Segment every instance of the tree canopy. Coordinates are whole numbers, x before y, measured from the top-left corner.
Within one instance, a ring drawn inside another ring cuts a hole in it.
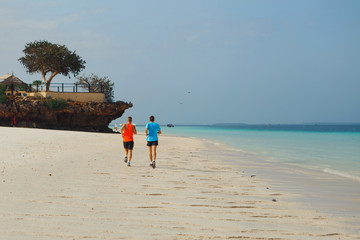
[[[25,56],[18,59],[24,66],[27,70],[27,72],[31,74],[39,72],[41,73],[43,82],[46,87],[46,91],[49,91],[50,84],[53,78],[58,74],[70,77],[70,74],[73,74],[75,78],[85,66],[85,61],[81,57],[76,54],[76,51],[72,52],[64,45],[55,44],[47,41],[34,41],[25,45],[25,49],[23,51]],[[46,76],[49,74],[51,75],[46,80]]]
[[[98,76],[92,73],[90,76],[82,75],[84,76],[77,77],[78,81],[77,84],[83,88],[89,89],[91,93],[92,92],[104,92],[106,101],[109,102],[113,102],[114,94],[114,90],[113,92],[114,87],[114,83],[110,81],[110,80],[107,76],[101,77]]]

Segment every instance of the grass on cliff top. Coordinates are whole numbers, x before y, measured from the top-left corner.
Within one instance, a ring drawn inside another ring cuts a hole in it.
[[[58,99],[46,99],[44,102],[46,106],[47,106],[49,110],[60,110],[65,108],[69,105],[66,100]]]
[[[0,103],[7,103],[7,100],[5,92],[6,92],[6,86],[4,85],[0,85]]]

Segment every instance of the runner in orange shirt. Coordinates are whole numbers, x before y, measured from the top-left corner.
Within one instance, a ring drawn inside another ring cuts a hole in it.
[[[130,168],[130,163],[132,159],[132,153],[134,145],[134,143],[133,134],[137,134],[136,126],[132,125],[132,117],[128,117],[127,122],[125,125],[124,123],[120,130],[121,133],[123,138],[123,143],[125,151],[125,156],[124,161]]]

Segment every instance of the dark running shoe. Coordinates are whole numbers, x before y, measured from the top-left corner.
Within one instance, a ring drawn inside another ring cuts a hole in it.
[[[128,156],[125,156],[124,161],[126,164],[128,161]]]
[[[156,163],[157,162],[153,161],[152,166],[154,169],[156,167]]]

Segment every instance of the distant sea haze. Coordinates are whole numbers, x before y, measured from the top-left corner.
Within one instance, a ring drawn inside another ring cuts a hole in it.
[[[304,131],[327,132],[360,132],[360,123],[348,123],[350,124],[338,123],[333,124],[329,123],[318,123],[296,124],[254,124],[232,123],[219,123],[211,126],[217,127],[230,128],[248,129],[269,130],[274,130],[297,131]]]

